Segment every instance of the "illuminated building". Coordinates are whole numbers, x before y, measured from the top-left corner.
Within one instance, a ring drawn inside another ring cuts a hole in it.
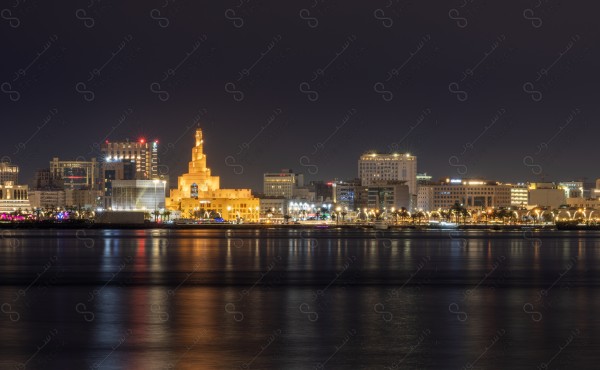
[[[365,153],[359,158],[358,165],[358,175],[361,181],[361,186],[367,186],[384,181],[405,181],[408,186],[409,193],[411,197],[410,210],[416,205],[417,189],[417,158],[407,153],[400,154],[398,153],[389,154]]]
[[[581,181],[571,181],[567,182],[559,182],[558,187],[562,188],[565,192],[566,199],[567,198],[583,198],[584,194],[584,183]]]
[[[166,181],[156,180],[112,180],[112,210],[149,210],[147,211],[161,210],[165,208],[165,191]]]
[[[158,169],[158,141],[147,142],[144,138],[134,142],[127,141],[121,142],[111,142],[107,141],[101,145],[101,151],[103,158],[103,163],[107,163],[120,162],[133,164],[135,169],[135,173],[133,178],[122,178],[127,180],[131,179],[150,180],[159,178]]]
[[[53,179],[60,179],[64,184],[64,189],[93,189],[97,187],[96,180],[97,180],[98,168],[95,157],[88,161],[81,161],[77,160],[73,161],[68,161],[60,160],[55,156],[50,163],[50,174]]]
[[[277,197],[281,196],[287,199],[292,198],[295,194],[296,187],[303,187],[303,175],[293,173],[292,170],[287,169],[283,169],[278,173],[265,173],[263,176],[263,191],[265,196],[273,197]]]
[[[10,181],[14,183],[18,183],[19,167],[16,165],[6,162],[0,162],[0,184],[4,184],[5,182]]]
[[[418,173],[416,176],[417,185],[426,185],[431,183],[432,177],[431,175],[427,175],[427,173]]]
[[[159,195],[154,190],[153,180],[160,180],[158,172],[158,141],[147,142],[144,138],[137,141],[112,142],[106,141],[101,147],[103,158],[101,172],[102,207],[106,209],[120,210],[139,209],[155,209],[156,199],[148,200],[148,197],[155,197]],[[164,201],[160,200],[158,209],[164,208]],[[119,188],[116,196],[115,193],[117,185]],[[164,198],[164,193],[160,196]]]
[[[31,206],[29,201],[28,194],[29,189],[27,185],[15,185],[12,181],[8,181],[0,185],[0,213],[11,213],[17,211],[27,212],[31,210]]]
[[[260,205],[259,212],[260,221],[264,221],[276,223],[281,223],[285,221],[284,216],[289,213],[288,208],[288,200],[283,197],[261,197],[259,200]]]
[[[562,205],[566,204],[566,195],[564,190],[558,187],[553,183],[529,183],[529,206],[547,207],[551,209],[559,208]]]
[[[260,206],[258,198],[253,197],[250,189],[221,189],[219,176],[211,176],[211,170],[207,166],[207,159],[203,151],[203,138],[201,129],[197,129],[195,135],[195,145],[192,151],[192,156],[188,166],[188,172],[178,177],[178,189],[171,189],[170,196],[166,201],[166,207],[171,210],[180,211],[184,218],[193,217],[195,212],[203,210],[207,212],[213,211],[227,220],[242,220],[253,222],[258,221],[259,217],[257,210]]]
[[[359,207],[355,203],[356,195],[356,191],[357,187],[360,187],[360,180],[358,179],[347,181],[336,181],[332,183],[333,203],[342,207],[345,207],[350,210],[354,210]]]
[[[512,186],[489,181],[470,179],[447,179],[440,183],[420,186],[419,191],[419,209],[425,211],[432,211],[440,209],[445,210],[452,208],[457,203],[468,209],[478,209],[511,207],[511,190]]]
[[[511,206],[515,206],[523,207],[529,204],[529,190],[525,184],[516,184],[511,187]]]
[[[589,209],[596,210],[600,210],[600,199],[586,199],[579,197],[573,197],[571,198],[567,198],[567,205],[571,208],[576,208],[584,210],[591,210]],[[596,218],[600,216],[597,211],[595,211],[593,214]]]

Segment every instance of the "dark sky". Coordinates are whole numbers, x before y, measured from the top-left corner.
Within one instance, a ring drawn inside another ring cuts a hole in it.
[[[262,173],[288,167],[305,173],[309,179],[355,178],[357,157],[366,150],[407,151],[418,156],[418,169],[439,178],[448,176],[483,177],[505,181],[596,179],[596,150],[599,136],[598,7],[595,1],[394,1],[307,0],[303,1],[141,1],[125,3],[117,0],[56,2],[13,0],[2,2],[0,25],[1,34],[0,155],[22,167],[22,180],[29,181],[35,169],[45,167],[54,155],[66,159],[95,156],[102,140],[159,139],[161,146],[161,172],[175,177],[186,169],[197,123],[204,129],[208,163],[225,187],[261,187]]]

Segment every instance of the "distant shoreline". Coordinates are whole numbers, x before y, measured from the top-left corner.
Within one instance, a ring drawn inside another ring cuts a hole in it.
[[[67,230],[90,229],[129,229],[138,230],[155,229],[180,230],[213,229],[221,230],[226,229],[337,229],[372,230],[383,231],[409,230],[432,231],[482,230],[505,231],[542,230],[557,230],[556,225],[495,225],[473,224],[458,225],[458,228],[448,228],[432,227],[428,225],[391,225],[386,229],[377,229],[373,225],[363,224],[251,224],[228,224],[230,223],[184,225],[159,223],[129,224],[106,224],[79,222],[57,223],[0,223],[0,229],[48,229]]]

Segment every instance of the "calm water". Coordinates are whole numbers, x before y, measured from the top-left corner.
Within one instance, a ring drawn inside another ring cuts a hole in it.
[[[451,369],[491,368],[504,369],[553,369],[598,368],[600,341],[600,233],[590,232],[414,232],[376,232],[367,230],[272,230],[233,231],[209,230],[71,230],[3,230],[0,242],[0,368],[55,369],[255,369],[274,368],[297,369],[395,369],[406,368]]]

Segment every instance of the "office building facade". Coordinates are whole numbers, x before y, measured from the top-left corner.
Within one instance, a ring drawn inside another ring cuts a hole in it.
[[[450,209],[457,203],[468,209],[479,210],[490,208],[507,208],[511,206],[511,192],[512,186],[501,184],[497,182],[477,179],[447,179],[437,184],[421,185],[419,192],[419,209],[426,212],[441,209]]]
[[[386,181],[402,181],[406,182],[411,198],[409,209],[416,207],[417,191],[417,157],[406,153],[381,154],[375,153],[365,153],[359,158],[358,165],[358,174],[362,186],[368,186]]]
[[[19,183],[18,179],[19,175],[19,166],[8,162],[0,162],[0,184],[4,184],[6,182],[11,182],[15,184]]]
[[[111,142],[107,141],[101,145],[101,151],[103,159],[103,163],[110,163],[119,162],[132,164],[135,171],[132,178],[122,178],[125,179],[150,180],[159,178],[158,167],[158,141],[147,142],[144,138],[137,141],[129,141]]]
[[[93,158],[89,161],[82,161],[76,160],[72,161],[68,160],[61,160],[57,157],[54,157],[50,163],[50,176],[54,179],[60,179],[64,185],[64,189],[96,189],[98,185],[97,183],[98,173],[98,164],[95,158]]]
[[[263,176],[263,192],[265,196],[274,197],[283,197],[287,199],[290,199],[296,195],[296,189],[304,186],[303,174],[295,174],[291,169],[283,169],[277,173],[265,173]]]

